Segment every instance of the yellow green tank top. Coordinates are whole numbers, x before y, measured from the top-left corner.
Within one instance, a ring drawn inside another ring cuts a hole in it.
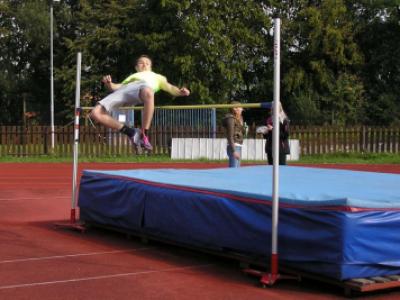
[[[129,76],[124,80],[122,82],[123,85],[136,81],[144,81],[148,86],[152,88],[154,92],[158,92],[162,88],[163,84],[167,81],[166,77],[151,71],[145,71],[141,72],[138,72],[133,74]]]

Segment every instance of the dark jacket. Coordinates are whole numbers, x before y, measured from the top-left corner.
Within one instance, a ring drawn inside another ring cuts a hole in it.
[[[289,127],[290,123],[289,119],[284,119],[283,123],[280,123],[279,136],[279,156],[283,158],[286,154],[290,154],[289,139],[290,132]],[[265,149],[265,151],[267,154],[270,163],[272,160],[272,149],[273,131],[269,131],[263,136],[266,140]],[[267,121],[267,126],[268,124],[273,126],[272,121],[272,117],[270,117]]]
[[[233,114],[229,113],[228,113],[223,120],[223,125],[226,130],[226,133],[228,145],[233,150],[234,148],[234,143],[241,144],[243,143],[244,130],[244,127],[240,120],[236,119]]]

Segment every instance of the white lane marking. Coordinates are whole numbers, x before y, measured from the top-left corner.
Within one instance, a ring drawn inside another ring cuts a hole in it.
[[[33,197],[19,198],[0,198],[0,201],[17,201],[34,200],[45,200],[49,198],[49,196],[45,196],[47,197],[31,198]],[[55,199],[64,199],[71,198],[71,196],[53,196],[50,198]]]
[[[43,180],[42,180],[38,182],[25,182],[23,186],[21,186],[21,183],[15,182],[0,182],[0,185],[4,186],[8,187],[6,186],[15,187],[13,186],[23,187],[24,189],[38,186],[42,186],[43,185],[48,186],[50,185],[55,186],[53,185],[57,186],[72,185],[69,183],[67,183],[63,181],[61,182],[43,182]]]
[[[83,253],[64,255],[53,256],[39,257],[26,258],[20,259],[6,260],[0,261],[0,264],[13,263],[25,262],[32,261],[36,261],[47,260],[58,259],[74,257],[88,256],[97,255],[110,254],[121,253],[125,253],[137,251],[147,250],[156,249],[153,247],[144,247],[142,248],[138,248],[126,250],[115,250],[111,251],[95,252]]]
[[[182,267],[170,268],[158,270],[141,271],[137,272],[124,273],[104,275],[99,276],[87,277],[77,278],[62,280],[50,281],[40,282],[36,282],[21,284],[8,285],[0,286],[0,290],[11,289],[31,287],[57,284],[77,282],[96,280],[116,278],[120,277],[135,276],[139,275],[156,273],[169,272],[185,270],[189,269],[202,268],[210,266],[213,266],[213,264],[204,264],[202,265],[193,265]]]

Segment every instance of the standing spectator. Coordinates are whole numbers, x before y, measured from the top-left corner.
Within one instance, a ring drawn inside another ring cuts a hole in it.
[[[240,167],[240,164],[242,148],[244,131],[244,124],[242,115],[243,109],[242,107],[232,107],[230,111],[223,120],[223,125],[226,129],[227,145],[227,153],[229,160],[229,167],[234,168]],[[230,104],[240,104],[240,102],[234,101]]]
[[[280,124],[279,128],[279,165],[286,165],[286,155],[290,154],[289,139],[289,125],[290,121],[287,116],[282,107],[281,103],[279,103],[279,116],[278,116]],[[273,164],[273,151],[272,147],[273,139],[273,110],[271,107],[270,116],[267,120],[266,125],[263,132],[262,132],[266,141],[265,148],[265,152],[267,155],[268,164],[271,165]]]

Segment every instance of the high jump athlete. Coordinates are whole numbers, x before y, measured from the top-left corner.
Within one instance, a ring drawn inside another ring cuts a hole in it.
[[[152,71],[152,60],[146,55],[141,55],[136,61],[135,68],[137,72],[129,76],[120,83],[113,83],[110,75],[104,76],[102,80],[105,86],[113,92],[97,103],[91,112],[91,117],[98,122],[106,127],[114,129],[126,134],[134,146],[139,148],[143,147],[151,152],[153,148],[148,138],[148,131],[150,127],[154,112],[154,94],[160,90],[162,90],[173,96],[189,96],[190,92],[186,87],[179,88],[169,83],[166,77]],[[143,104],[142,126],[141,130],[129,127],[115,120],[110,114],[111,111],[122,106],[137,105]]]

